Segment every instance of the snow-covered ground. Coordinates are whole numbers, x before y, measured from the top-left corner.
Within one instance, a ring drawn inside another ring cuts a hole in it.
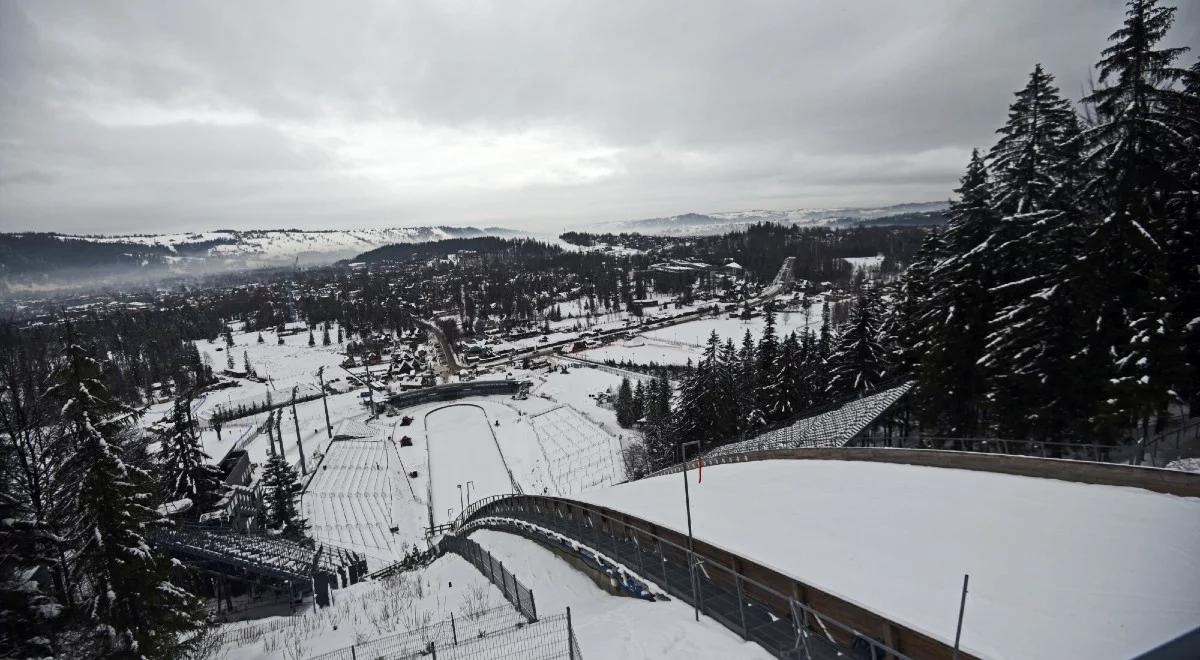
[[[494,555],[525,584],[533,591],[539,613],[545,615],[563,612],[569,605],[581,652],[585,658],[631,660],[658,660],[664,658],[688,658],[697,660],[754,659],[772,657],[758,645],[745,642],[725,627],[706,617],[698,623],[694,622],[692,609],[682,602],[673,600],[653,602],[610,595],[598,588],[590,579],[544,547],[520,536],[488,530],[478,530],[469,536]]]
[[[649,340],[661,340],[691,345],[695,347],[702,347],[714,330],[723,342],[730,338],[739,346],[746,331],[750,331],[756,342],[760,339],[765,325],[765,319],[761,316],[747,320],[723,317],[702,319],[647,332],[644,336]],[[794,331],[800,331],[807,327],[817,332],[821,323],[821,303],[810,304],[807,314],[803,312],[776,312],[776,333],[781,336]],[[702,352],[702,348],[695,348],[697,356]]]
[[[298,616],[269,618],[225,625],[221,631],[230,631],[245,627],[274,628],[248,643],[227,647],[217,656],[232,660],[272,660],[283,658],[299,660],[381,637],[410,631],[447,620],[453,612],[460,631],[470,631],[473,614],[506,606],[503,594],[472,565],[456,555],[445,555],[425,569],[399,575],[381,582],[365,582],[334,591],[334,605],[318,610],[310,609]],[[520,617],[513,609],[511,620],[514,624]]]
[[[460,404],[445,405],[427,413],[423,421],[427,435],[433,518],[435,524],[449,522],[460,513],[468,495],[474,500],[513,492],[512,481],[492,430],[490,421],[485,408],[477,404]]]
[[[695,537],[744,556],[946,642],[952,642],[963,574],[971,575],[961,642],[968,652],[988,658],[1127,658],[1196,627],[1200,612],[1200,500],[1131,489],[972,471],[862,462],[799,460],[756,462],[708,467],[690,490]],[[687,528],[678,475],[634,482],[576,496],[678,530]]]

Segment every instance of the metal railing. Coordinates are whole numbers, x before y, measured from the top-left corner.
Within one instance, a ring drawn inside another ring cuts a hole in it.
[[[478,544],[463,536],[447,535],[438,542],[439,552],[450,552],[460,556],[473,565],[501,591],[506,599],[531,623],[538,621],[533,592],[519,581],[513,574],[504,567],[503,563]]]
[[[851,657],[879,659],[887,657],[903,660],[909,657],[874,636],[807,605],[780,584],[773,586],[748,576],[699,551],[693,551],[654,532],[645,524],[634,524],[628,516],[617,519],[589,505],[559,498],[516,495],[497,498],[474,509],[472,523],[506,524],[529,523],[588,546],[660,586],[665,592],[690,604],[751,642],[757,643],[776,657],[815,660]],[[886,621],[876,615],[870,615],[881,623]],[[792,586],[794,581],[778,576]]]

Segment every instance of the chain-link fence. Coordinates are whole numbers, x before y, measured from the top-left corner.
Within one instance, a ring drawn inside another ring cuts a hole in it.
[[[499,634],[526,625],[521,615],[506,604],[500,607],[484,610],[473,615],[451,615],[445,619],[407,631],[392,634],[315,656],[309,660],[362,660],[380,658],[398,658],[425,653],[432,645],[436,647],[450,647]]]
[[[450,646],[431,644],[426,651],[409,657],[424,657],[433,660],[504,660],[514,658],[525,660],[582,660],[582,655],[575,637],[569,608],[567,613],[544,618],[530,624],[511,628]]]
[[[504,567],[503,563],[470,539],[453,535],[446,535],[438,544],[441,552],[451,552],[462,557],[472,564],[501,591],[506,599],[531,623],[538,621],[536,607],[532,591],[519,582],[515,576]]]

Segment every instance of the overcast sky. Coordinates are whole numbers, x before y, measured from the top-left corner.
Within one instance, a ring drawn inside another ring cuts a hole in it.
[[[1123,8],[1118,0],[856,0],[618,2],[614,1],[379,2],[0,1],[0,229],[102,233],[273,227],[325,228],[435,224],[507,225],[549,230],[580,223],[721,210],[873,205],[948,198],[972,146],[989,147],[1012,94],[1039,60],[1056,76],[1064,93],[1077,100],[1107,36],[1120,23]],[[1194,46],[1200,43],[1200,2],[1182,0],[1171,42]]]

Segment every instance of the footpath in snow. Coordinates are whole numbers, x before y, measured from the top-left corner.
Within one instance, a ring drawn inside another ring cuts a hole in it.
[[[1128,658],[1195,627],[1200,613],[1200,500],[1125,488],[952,469],[849,461],[781,460],[705,467],[702,484],[689,472],[695,537],[746,557],[941,640],[952,643],[963,574],[971,574],[962,639],[964,649],[985,658]],[[585,493],[579,499],[622,511],[677,530],[686,530],[681,476],[674,474]]]

